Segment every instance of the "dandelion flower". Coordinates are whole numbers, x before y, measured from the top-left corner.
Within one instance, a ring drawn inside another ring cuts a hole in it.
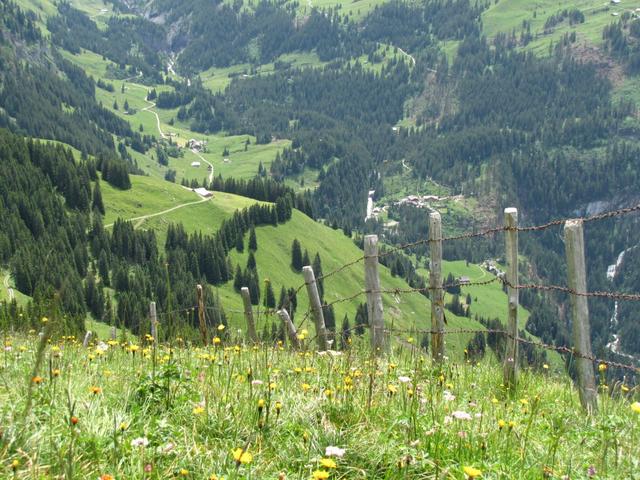
[[[19,460],[15,459],[17,460],[13,460],[11,464],[11,467],[14,472],[17,470],[20,465],[20,464]]]
[[[179,472],[180,476],[181,476],[185,477],[189,475],[189,471],[187,469],[183,468],[181,468]]]
[[[470,466],[464,466],[463,469],[464,473],[466,474],[469,479],[473,479],[482,476],[482,472],[478,469]]]
[[[391,384],[389,384],[388,386],[387,384],[387,389],[388,393],[392,395],[396,393],[397,393],[397,388],[395,385]]]
[[[90,386],[90,391],[93,395],[97,395],[101,393],[102,393],[102,388],[97,386],[92,386],[91,388]]]
[[[32,379],[32,383],[36,384],[37,385],[41,384],[43,382],[43,378],[39,376],[34,376]]]
[[[236,448],[233,452],[233,457],[237,464],[247,464],[251,462],[253,458],[251,454],[247,451],[241,448]]]
[[[640,413],[640,402],[634,402],[631,406],[632,410],[637,413]]]
[[[219,324],[217,328],[218,331],[223,331],[225,329],[225,325],[223,324]]]
[[[321,466],[325,468],[333,469],[337,468],[337,465],[335,461],[329,458],[322,458],[320,461]]]
[[[329,478],[329,472],[322,470],[317,470],[313,472],[312,480],[325,480]]]
[[[325,456],[330,457],[330,456],[334,456],[339,458],[343,457],[345,453],[345,449],[340,448],[335,446],[327,446],[325,450]]]
[[[600,363],[598,367],[599,372],[605,372],[607,369],[607,365],[603,363]]]
[[[192,413],[195,415],[201,415],[205,411],[204,407],[200,406],[196,406],[195,408],[194,406]]]

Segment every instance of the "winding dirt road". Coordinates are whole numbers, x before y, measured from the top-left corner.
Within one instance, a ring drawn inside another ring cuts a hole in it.
[[[14,299],[14,292],[13,288],[9,286],[10,273],[8,273],[4,278],[4,287],[7,289],[8,293],[9,301],[13,301]]]
[[[208,181],[209,185],[212,182],[214,173],[214,167],[212,163],[211,163],[202,156],[197,150],[193,149],[190,151],[195,155],[202,161],[209,165],[211,169],[209,174]]]
[[[197,201],[189,202],[175,206],[171,208],[158,212],[128,219],[125,221],[136,222],[135,227],[139,227],[145,220],[150,218],[163,215],[185,207],[202,203],[209,201],[211,197],[209,198],[203,198]],[[111,223],[104,226],[104,228],[108,228],[112,227],[115,223]]]

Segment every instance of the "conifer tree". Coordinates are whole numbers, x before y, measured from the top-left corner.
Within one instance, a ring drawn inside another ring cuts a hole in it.
[[[350,343],[349,342],[351,335],[350,325],[347,313],[346,313],[342,323],[341,332],[341,349],[344,350],[348,348]]]
[[[276,301],[272,286],[270,281],[266,279],[265,284],[265,292],[263,300],[263,306],[267,308],[276,308]]]
[[[303,262],[303,258],[299,241],[295,238],[292,243],[291,252],[292,258],[291,265],[294,271],[300,272],[305,264]]]
[[[322,301],[324,294],[324,290],[323,279],[320,277],[323,275],[321,261],[319,254],[320,253],[316,253],[313,263],[312,267],[316,280],[319,296]]]
[[[236,267],[234,278],[234,289],[238,292],[240,292],[241,288],[243,287],[245,282],[243,274],[240,266],[239,263]]]
[[[249,234],[249,242],[248,246],[249,250],[256,252],[258,247],[257,243],[257,239],[255,230],[254,226],[251,226]]]
[[[251,270],[255,270],[257,265],[256,262],[255,257],[252,251],[250,251],[248,256],[247,263],[247,269]]]
[[[96,178],[95,186],[93,191],[92,204],[92,209],[97,210],[100,214],[105,215],[105,209],[104,204],[102,198],[100,186],[100,182],[98,178]]]

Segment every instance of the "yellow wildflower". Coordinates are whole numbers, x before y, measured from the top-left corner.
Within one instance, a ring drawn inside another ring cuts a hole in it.
[[[193,412],[194,415],[199,415],[203,413],[204,413],[205,410],[204,407],[200,406],[195,406],[197,407],[194,407],[192,412]]]
[[[328,468],[333,469],[337,468],[337,465],[335,461],[329,458],[323,458],[320,460],[320,464],[325,468]]]
[[[248,451],[246,451],[242,448],[236,448],[233,452],[233,457],[235,461],[239,464],[247,464],[251,462],[253,457],[252,456]]]
[[[312,480],[325,480],[329,478],[329,472],[322,470],[317,470],[313,472]]]
[[[634,402],[631,406],[632,410],[637,413],[640,413],[640,402]]]
[[[464,466],[463,469],[464,473],[466,474],[469,479],[473,479],[482,476],[482,472],[478,469],[473,467],[468,466]]]

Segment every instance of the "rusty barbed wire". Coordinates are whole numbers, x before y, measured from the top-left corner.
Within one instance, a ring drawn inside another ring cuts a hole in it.
[[[385,333],[394,334],[423,334],[434,334],[439,333],[444,335],[455,334],[475,334],[479,333],[488,334],[496,334],[503,335],[508,338],[514,339],[519,343],[524,343],[547,350],[555,351],[559,353],[571,355],[575,357],[586,359],[596,363],[618,368],[631,370],[636,373],[640,373],[640,367],[633,365],[624,364],[619,362],[603,359],[590,355],[582,354],[574,349],[566,346],[558,346],[532,340],[525,337],[517,336],[515,337],[506,330],[496,329],[486,329],[482,330],[476,329],[445,330],[440,332],[434,330],[420,329],[385,329]]]
[[[555,285],[529,284],[523,284],[513,285],[504,278],[500,278],[501,282],[508,287],[518,289],[516,290],[527,289],[532,289],[546,291],[556,291],[566,293],[571,295],[583,297],[606,298],[625,301],[640,301],[640,294],[631,293],[611,292],[598,291],[588,292],[580,292],[574,289],[567,287]]]

